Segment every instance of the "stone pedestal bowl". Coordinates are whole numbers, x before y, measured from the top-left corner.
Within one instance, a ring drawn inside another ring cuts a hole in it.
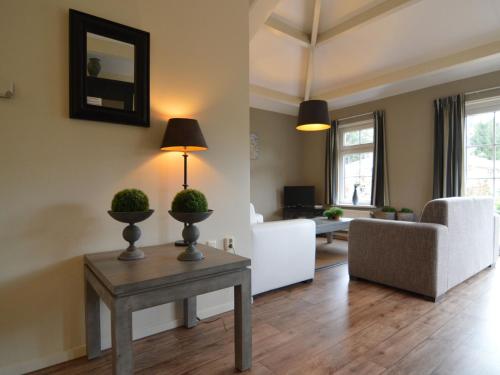
[[[141,229],[135,224],[143,221],[150,217],[153,213],[155,211],[151,209],[146,211],[128,212],[120,212],[108,211],[109,215],[116,220],[123,223],[128,223],[129,225],[125,227],[122,233],[123,237],[129,244],[128,248],[119,255],[118,259],[127,261],[140,259],[144,258],[144,252],[135,246],[135,242],[138,241],[141,235]]]
[[[195,224],[208,218],[213,213],[213,209],[206,212],[177,212],[169,211],[169,214],[178,221],[186,224],[182,232],[182,236],[184,240],[188,245],[184,252],[180,253],[177,259],[181,261],[197,261],[203,259],[204,257],[203,253],[196,248],[196,242],[198,239],[200,234],[199,230]]]

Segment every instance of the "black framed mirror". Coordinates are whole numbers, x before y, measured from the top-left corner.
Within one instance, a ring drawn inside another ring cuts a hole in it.
[[[69,13],[70,73],[69,81],[70,95],[70,117],[75,118],[149,127],[150,117],[149,84],[149,33],[71,9]]]

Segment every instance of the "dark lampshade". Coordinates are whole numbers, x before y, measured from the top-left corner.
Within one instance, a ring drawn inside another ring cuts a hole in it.
[[[207,150],[208,148],[200,128],[198,121],[194,119],[180,118],[172,118],[168,121],[161,148],[161,150],[168,151],[178,151],[182,152],[191,151],[198,151]]]
[[[331,127],[330,118],[328,111],[328,106],[326,101],[320,100],[308,100],[304,101],[300,104],[298,118],[296,129],[302,131],[316,131],[329,129]]]

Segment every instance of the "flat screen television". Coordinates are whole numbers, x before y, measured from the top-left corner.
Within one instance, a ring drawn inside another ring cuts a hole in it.
[[[284,186],[284,207],[313,207],[315,203],[315,186]]]

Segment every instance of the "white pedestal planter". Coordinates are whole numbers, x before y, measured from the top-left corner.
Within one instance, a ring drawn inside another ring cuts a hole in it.
[[[388,212],[378,211],[374,211],[373,213],[373,217],[378,219],[391,220],[395,220],[396,218],[396,213],[394,212]]]
[[[397,219],[398,221],[402,221],[415,222],[416,220],[416,214],[414,213],[408,213],[398,212],[397,215]]]

